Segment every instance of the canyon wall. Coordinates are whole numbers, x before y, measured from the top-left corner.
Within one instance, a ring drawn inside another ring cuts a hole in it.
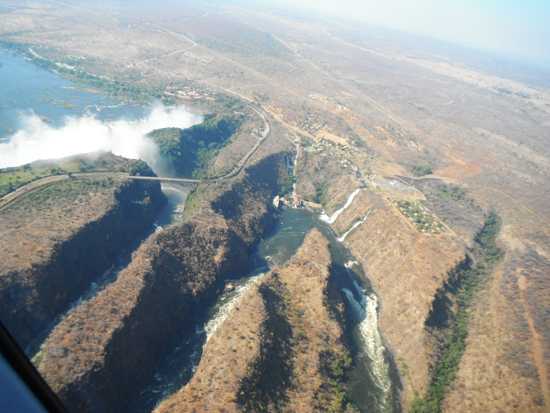
[[[351,363],[351,357],[344,344],[344,330],[333,314],[334,303],[329,298],[332,263],[327,241],[317,229],[308,234],[299,250],[286,265],[274,269],[257,281],[240,297],[235,309],[213,334],[206,345],[197,371],[189,383],[162,403],[154,412],[161,413],[188,411],[277,411],[310,412],[324,411],[341,412],[348,408],[345,393],[345,374]]]
[[[127,405],[152,379],[156,368],[178,341],[191,334],[197,311],[209,305],[220,292],[226,279],[245,274],[248,268],[248,255],[253,245],[268,227],[272,219],[271,200],[278,191],[284,170],[280,167],[284,152],[264,158],[246,169],[243,175],[215,190],[206,190],[200,206],[184,223],[171,226],[149,238],[134,255],[131,264],[122,271],[115,280],[96,295],[73,310],[58,324],[42,346],[41,350],[35,359],[42,374],[71,410],[117,412],[127,410]]]
[[[0,237],[7,257],[0,265],[0,309],[3,321],[22,346],[27,345],[75,300],[83,294],[93,281],[97,279],[113,265],[119,255],[152,228],[153,221],[165,202],[159,183],[133,182],[103,177],[89,178],[68,179],[37,190],[25,196],[21,201],[6,208],[0,216],[0,224],[5,230]]]

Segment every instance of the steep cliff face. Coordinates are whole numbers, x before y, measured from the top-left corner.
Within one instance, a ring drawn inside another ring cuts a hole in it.
[[[249,244],[254,242],[261,233],[259,232],[273,224],[274,217],[269,210],[273,198],[279,191],[281,187],[288,179],[288,171],[285,165],[288,153],[283,152],[266,157],[260,162],[248,168],[243,179],[234,183],[224,192],[211,203],[212,209],[225,218],[236,233]]]
[[[278,379],[285,390],[281,403],[283,410],[291,412],[316,412],[320,411],[339,412],[346,410],[347,405],[345,384],[347,371],[351,362],[350,354],[344,344],[344,329],[334,316],[335,300],[341,303],[341,297],[329,297],[331,277],[331,258],[327,241],[317,230],[313,230],[306,238],[302,246],[290,263],[279,271],[274,272],[271,280],[267,279],[266,286],[281,297],[286,306],[284,313],[291,332],[290,348],[288,352],[282,356],[278,362],[284,367],[286,361],[290,369],[289,377],[282,373]],[[247,375],[253,381],[256,367],[267,378],[272,377],[273,370],[269,364],[260,359]],[[255,390],[253,386],[249,395],[241,399],[254,401]],[[279,403],[274,394],[269,407],[275,406]],[[253,405],[247,401],[243,405],[248,412]],[[265,340],[270,341],[270,336],[266,335]]]
[[[401,211],[399,204],[380,191],[366,189],[357,196],[357,202],[342,214],[334,226],[339,232],[344,233],[356,222],[362,223],[346,237],[345,241],[353,253],[362,263],[367,272],[373,287],[380,300],[379,325],[389,349],[393,353],[403,384],[402,398],[404,406],[409,406],[416,394],[423,394],[429,384],[432,349],[428,343],[425,321],[429,316],[434,298],[439,288],[447,281],[449,272],[454,266],[464,258],[465,246],[450,230],[446,229],[436,232],[437,227],[433,224],[434,232],[429,232],[414,221],[422,213],[414,211],[407,217],[408,210]]]
[[[115,180],[108,178],[82,178],[59,182],[29,194],[21,201],[7,208],[0,217],[1,225],[8,229],[1,236],[7,259],[0,265],[0,309],[3,321],[22,346],[26,346],[60,314],[115,262],[117,256],[150,229],[155,218],[165,200],[158,183],[140,183]]]
[[[170,229],[151,239],[138,250],[131,264],[119,275],[118,279],[93,298],[78,307],[58,325],[42,347],[39,366],[46,379],[71,410],[98,411],[121,411],[137,389],[143,387],[154,373],[154,369],[162,355],[168,352],[176,338],[184,334],[197,306],[214,293],[224,275],[241,272],[247,267],[246,248],[229,230],[223,221],[212,215],[208,229],[192,222]]]
[[[260,280],[241,297],[234,310],[212,336],[205,347],[201,361],[195,374],[189,383],[178,392],[163,402],[154,412],[159,413],[187,411],[231,412],[244,411],[286,411],[290,412],[343,411],[346,407],[344,378],[351,359],[342,341],[343,328],[332,316],[328,296],[331,259],[326,239],[316,229],[307,236],[298,252],[285,267],[275,269]]]
[[[77,307],[57,325],[42,347],[37,359],[40,371],[71,410],[115,412],[124,411],[129,400],[133,398],[152,380],[156,367],[175,345],[175,341],[192,334],[191,327],[199,308],[207,306],[220,291],[226,278],[245,273],[248,267],[248,252],[259,235],[266,229],[272,196],[277,192],[279,183],[279,156],[262,160],[247,170],[242,178],[227,187],[220,197],[211,201],[214,207],[204,207],[185,223],[170,227],[162,232],[151,236],[134,255],[131,264],[119,274],[118,278],[97,295]],[[217,208],[225,209],[224,200],[232,200],[226,209],[239,211],[227,218],[215,212]]]
[[[207,115],[202,123],[186,129],[171,128],[159,129],[149,133],[148,137],[154,141],[159,148],[160,154],[168,172],[176,176],[185,177],[204,175],[209,164],[217,154],[227,143],[232,136],[239,128],[243,120],[240,116],[232,115]]]
[[[532,250],[523,253],[528,254],[532,262],[527,265],[521,255],[507,252],[504,258],[478,294],[479,299],[472,305],[465,350],[454,383],[450,386],[442,406],[444,412],[455,413],[466,411],[494,413],[500,412],[535,413],[549,412],[545,402],[548,398],[548,387],[540,384],[550,382],[547,366],[549,353],[529,336],[539,321],[529,317],[533,312],[527,312],[528,306],[537,306],[537,301],[527,295],[527,284],[547,279],[550,269],[550,261]],[[526,308],[517,309],[509,304],[513,300],[525,300]],[[548,335],[549,328],[540,328],[541,334]],[[545,290],[541,287],[536,293],[543,295]],[[539,268],[543,268],[546,272],[539,272]],[[547,294],[543,299],[548,300]]]
[[[168,412],[203,411],[219,412],[224,409],[229,412],[240,410],[237,401],[241,378],[246,376],[249,367],[260,353],[262,342],[259,332],[266,317],[266,310],[263,299],[258,290],[258,285],[255,285],[242,296],[234,312],[222,325],[209,340],[203,351],[200,363],[193,377],[186,386],[163,402],[155,411],[164,413]]]

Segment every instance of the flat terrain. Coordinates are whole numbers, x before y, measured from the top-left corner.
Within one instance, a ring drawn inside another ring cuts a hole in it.
[[[355,223],[361,222],[345,240],[370,274],[381,303],[380,316],[382,332],[396,358],[403,389],[402,400],[405,408],[429,386],[432,351],[424,327],[434,296],[457,261],[463,257],[485,212],[495,208],[503,221],[499,242],[506,255],[479,295],[472,309],[471,329],[456,380],[445,401],[444,410],[456,411],[463,400],[475,411],[547,411],[550,407],[550,274],[550,90],[539,82],[477,65],[464,51],[393,33],[375,31],[354,23],[235,7],[197,9],[181,6],[163,10],[83,5],[77,1],[0,1],[0,6],[0,35],[3,40],[28,47],[54,62],[76,64],[79,70],[66,75],[82,78],[84,72],[155,91],[181,102],[202,107],[234,99],[252,103],[271,121],[271,141],[293,142],[297,155],[297,199],[316,203],[329,214],[341,207],[356,188],[368,186],[332,226],[342,235]],[[413,177],[427,165],[431,168],[433,183]],[[263,156],[260,150],[251,158]]]

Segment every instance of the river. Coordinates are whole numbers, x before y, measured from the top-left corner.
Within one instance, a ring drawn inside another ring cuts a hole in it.
[[[253,283],[258,282],[271,267],[284,265],[297,251],[309,231],[317,227],[329,241],[335,279],[341,290],[349,313],[347,331],[348,338],[352,344],[354,366],[350,374],[350,391],[349,396],[362,413],[369,412],[394,412],[396,408],[394,387],[390,378],[390,365],[377,324],[377,299],[362,268],[348,250],[337,238],[331,228],[316,215],[304,209],[285,208],[281,210],[277,224],[271,233],[260,241],[250,259],[250,272],[240,279],[228,281],[235,287],[226,291],[197,317],[192,334],[185,337],[164,360],[157,370],[154,381],[128,409],[133,412],[149,412],[161,401],[178,390],[190,380],[200,360],[203,348],[210,337],[229,315],[245,292]]]
[[[77,84],[33,63],[29,58],[10,50],[0,47],[0,82],[2,89],[0,96],[0,142],[8,140],[11,135],[21,128],[25,117],[34,114],[53,126],[58,127],[62,126],[66,117],[78,117],[86,115],[92,115],[103,121],[125,118],[136,119],[145,115],[146,110],[143,106],[120,101],[100,93],[85,89]]]
[[[145,160],[157,172],[161,172],[162,163],[158,158],[158,149],[146,135],[153,130],[170,127],[187,128],[202,121],[202,116],[193,113],[184,106],[165,106],[161,102],[152,100],[145,103],[134,103],[108,96],[98,91],[86,89],[81,85],[64,78],[55,72],[39,66],[20,53],[0,48],[0,81],[3,89],[0,98],[0,168],[20,166],[41,159],[55,159],[99,151],[109,151],[122,157]]]
[[[161,400],[183,386],[191,377],[199,361],[203,347],[208,338],[230,313],[246,289],[274,265],[283,265],[296,253],[307,232],[316,227],[329,239],[335,275],[348,308],[350,324],[347,328],[355,363],[351,376],[350,397],[362,412],[394,412],[394,389],[389,378],[390,369],[377,321],[377,300],[368,283],[368,277],[353,256],[337,238],[327,223],[335,220],[339,214],[328,217],[323,216],[324,222],[312,213],[302,209],[285,208],[281,212],[275,229],[259,243],[250,259],[250,272],[238,280],[230,280],[237,287],[226,292],[197,316],[193,333],[176,345],[158,369],[153,383],[128,407],[131,412],[148,412]],[[68,118],[89,117],[108,123],[121,119],[139,120],[146,115],[148,108],[123,102],[96,92],[90,91],[52,72],[37,66],[28,59],[11,51],[0,48],[0,82],[3,88],[0,98],[0,146],[9,144],[11,137],[23,127],[23,123],[31,117],[36,117],[53,128],[63,128]],[[182,217],[183,208],[189,189],[171,185],[162,185],[169,202],[147,234],[129,249],[121,254],[117,263],[77,301],[74,306],[91,297],[115,279],[120,271],[127,266],[133,253],[147,236],[179,221]],[[40,342],[51,330],[52,325],[27,352],[32,355],[37,352]],[[182,127],[189,126],[190,119],[181,119]],[[359,190],[348,200],[350,204]],[[196,124],[197,118],[190,120]]]

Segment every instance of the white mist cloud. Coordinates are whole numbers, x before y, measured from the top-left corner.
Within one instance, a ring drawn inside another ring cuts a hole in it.
[[[135,159],[143,159],[154,167],[158,161],[158,151],[155,146],[145,135],[155,129],[170,127],[187,128],[201,121],[201,117],[190,113],[183,106],[173,107],[168,107],[158,104],[151,108],[150,112],[143,118],[135,120],[121,119],[113,121],[102,121],[93,116],[89,115],[78,117],[67,117],[61,127],[55,127],[47,123],[35,114],[22,114],[20,119],[22,127],[4,143],[0,144],[0,168],[18,166],[40,159],[56,159],[73,155],[101,151],[110,151],[117,155]]]

